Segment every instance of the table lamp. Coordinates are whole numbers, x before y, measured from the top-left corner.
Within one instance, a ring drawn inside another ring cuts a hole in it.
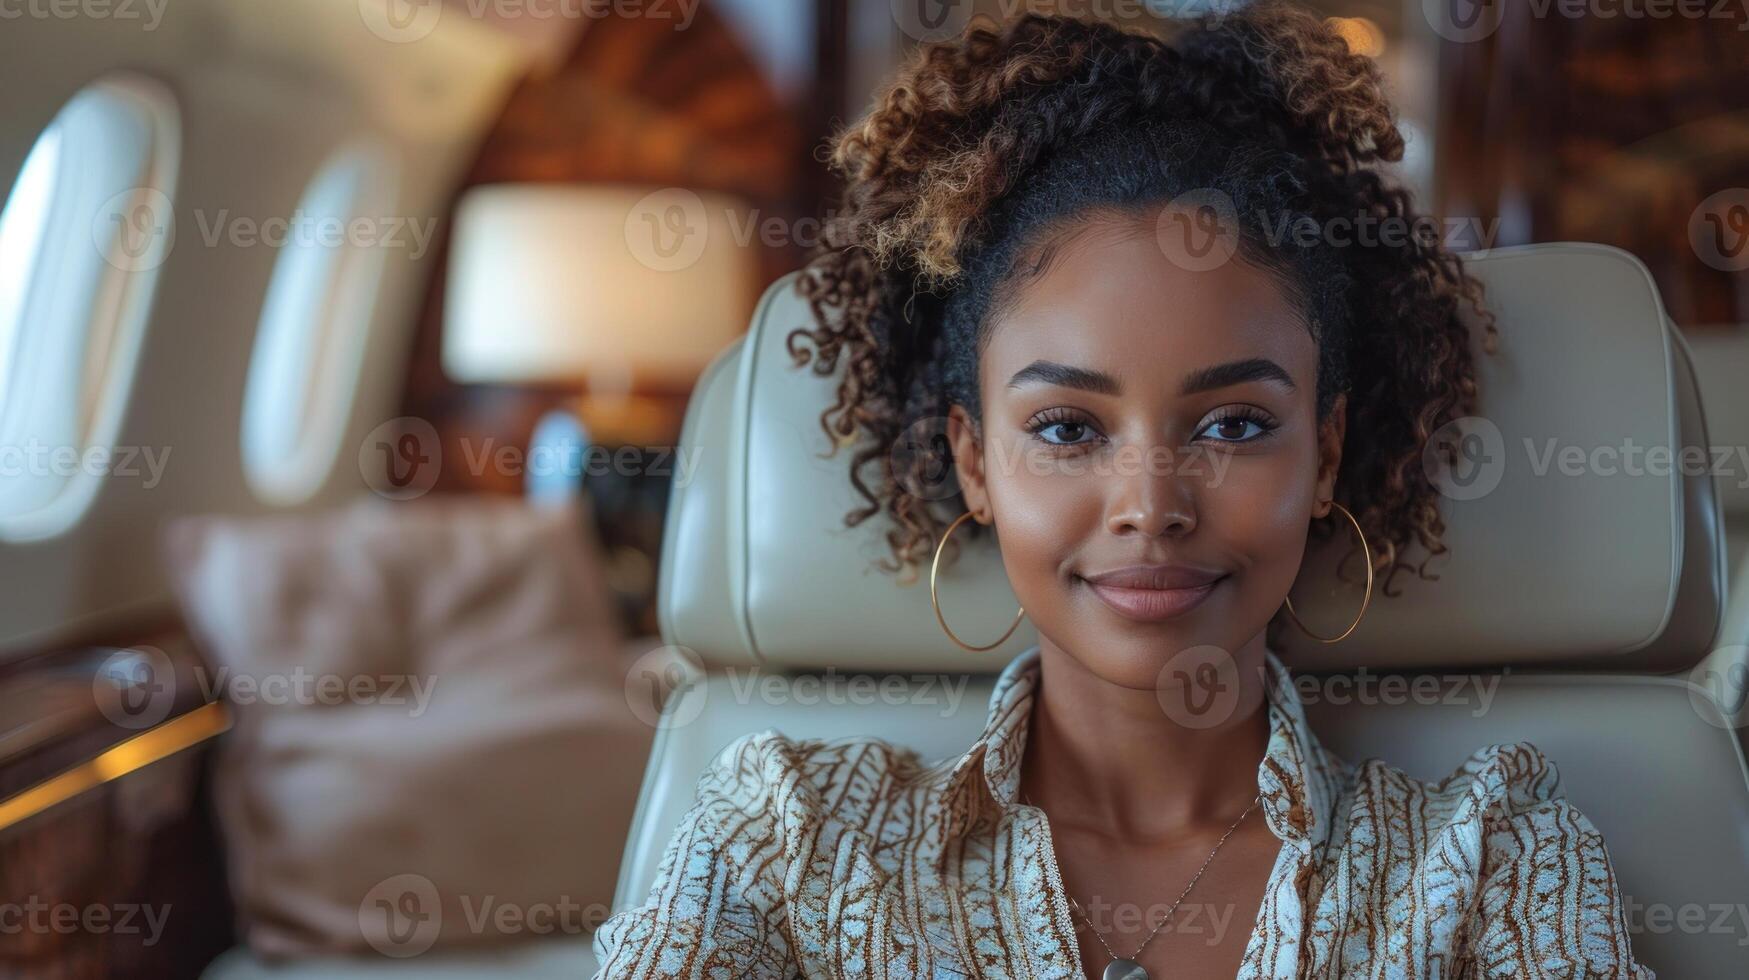
[[[594,442],[611,445],[670,445],[677,439],[687,393],[710,360],[745,330],[757,281],[757,242],[748,234],[757,215],[735,197],[683,189],[565,184],[499,184],[474,187],[459,202],[454,223],[445,302],[442,357],[445,374],[457,382],[578,388],[577,411]]]

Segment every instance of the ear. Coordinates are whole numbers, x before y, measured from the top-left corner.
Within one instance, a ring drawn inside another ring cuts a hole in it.
[[[983,460],[981,431],[978,424],[963,406],[954,403],[949,410],[947,436],[954,463],[958,485],[967,507],[979,523],[989,523],[990,507]]]
[[[1328,416],[1319,426],[1318,449],[1319,462],[1313,516],[1321,518],[1330,513],[1341,459],[1346,425],[1346,393],[1337,394]]]

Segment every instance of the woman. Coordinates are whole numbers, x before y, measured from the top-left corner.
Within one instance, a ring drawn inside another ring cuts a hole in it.
[[[1472,410],[1476,384],[1460,308],[1480,292],[1376,167],[1404,150],[1374,68],[1311,15],[1266,3],[1160,41],[1102,26],[1034,16],[922,50],[863,122],[838,139],[834,160],[848,178],[845,205],[802,283],[819,322],[790,337],[801,358],[844,377],[823,423],[838,441],[862,440],[850,476],[868,502],[849,522],[885,513],[897,570],[917,567],[969,521],[995,529],[1006,573],[1040,640],[1001,672],[983,734],[963,756],[934,766],[881,740],[794,741],[771,729],[735,741],[701,780],[644,904],[610,918],[596,936],[603,977],[1650,977],[1633,959],[1610,859],[1598,831],[1559,795],[1555,768],[1530,744],[1483,747],[1446,780],[1424,784],[1376,761],[1351,766],[1319,745],[1271,642],[1314,525],[1350,535],[1367,598],[1444,550],[1437,492],[1420,473],[1430,432]],[[952,460],[888,451],[940,417]],[[953,493],[928,480],[943,471],[958,481]]]

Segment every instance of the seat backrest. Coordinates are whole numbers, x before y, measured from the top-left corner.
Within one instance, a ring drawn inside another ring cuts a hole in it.
[[[1279,651],[1288,665],[1354,683],[1371,674],[1413,674],[1438,695],[1360,698],[1316,698],[1307,709],[1321,738],[1352,761],[1377,756],[1423,779],[1442,776],[1482,745],[1530,739],[1559,764],[1566,793],[1604,832],[1621,880],[1638,956],[1665,976],[1741,976],[1749,969],[1749,779],[1740,734],[1686,676],[1715,643],[1725,587],[1718,504],[1709,472],[1682,465],[1683,447],[1706,447],[1706,430],[1685,345],[1667,323],[1650,275],[1632,255],[1599,245],[1553,244],[1467,255],[1499,323],[1499,352],[1477,354],[1480,394],[1477,416],[1436,437],[1457,442],[1459,467],[1430,463],[1429,476],[1441,485],[1450,551],[1433,581],[1405,581],[1402,595],[1373,602],[1359,630],[1335,646],[1289,642]],[[873,566],[886,547],[879,519],[846,529],[842,518],[859,503],[847,477],[849,450],[833,448],[817,419],[835,393],[835,378],[793,368],[784,340],[811,315],[787,278],[762,299],[749,332],[708,369],[690,403],[680,451],[691,472],[673,486],[659,588],[662,636],[697,668],[666,704],[622,867],[616,909],[646,897],[664,847],[709,760],[734,737],[773,726],[793,737],[877,736],[937,758],[960,754],[981,730],[992,676],[1037,638],[1029,622],[992,653],[967,655],[939,633],[924,580],[903,585]],[[941,581],[961,635],[1000,636],[1017,606],[989,537],[968,541]],[[747,696],[746,672],[795,676],[874,674],[897,689],[873,699]],[[1293,595],[1341,611],[1357,608],[1359,589],[1333,575],[1333,558],[1347,547],[1339,538],[1310,549]],[[937,672],[951,678],[934,696],[906,696]],[[974,677],[954,698],[942,693],[969,671]]]
[[[1749,331],[1738,329],[1700,329],[1687,335],[1706,419],[1725,531],[1729,591],[1714,652],[1693,672],[1696,681],[1705,685],[1729,712],[1749,711]]]

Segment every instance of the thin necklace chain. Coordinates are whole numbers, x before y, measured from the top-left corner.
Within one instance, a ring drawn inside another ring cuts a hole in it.
[[[1153,929],[1129,957],[1121,957],[1113,951],[1103,936],[1072,895],[1066,895],[1072,908],[1081,915],[1090,930],[1114,960],[1125,959],[1134,962],[1143,950],[1170,918],[1209,866],[1221,848],[1251,812],[1259,806],[1261,798],[1260,793],[1232,824],[1222,836],[1196,873],[1192,876],[1179,895]],[[1022,799],[1030,806],[1035,806],[1023,792]]]

